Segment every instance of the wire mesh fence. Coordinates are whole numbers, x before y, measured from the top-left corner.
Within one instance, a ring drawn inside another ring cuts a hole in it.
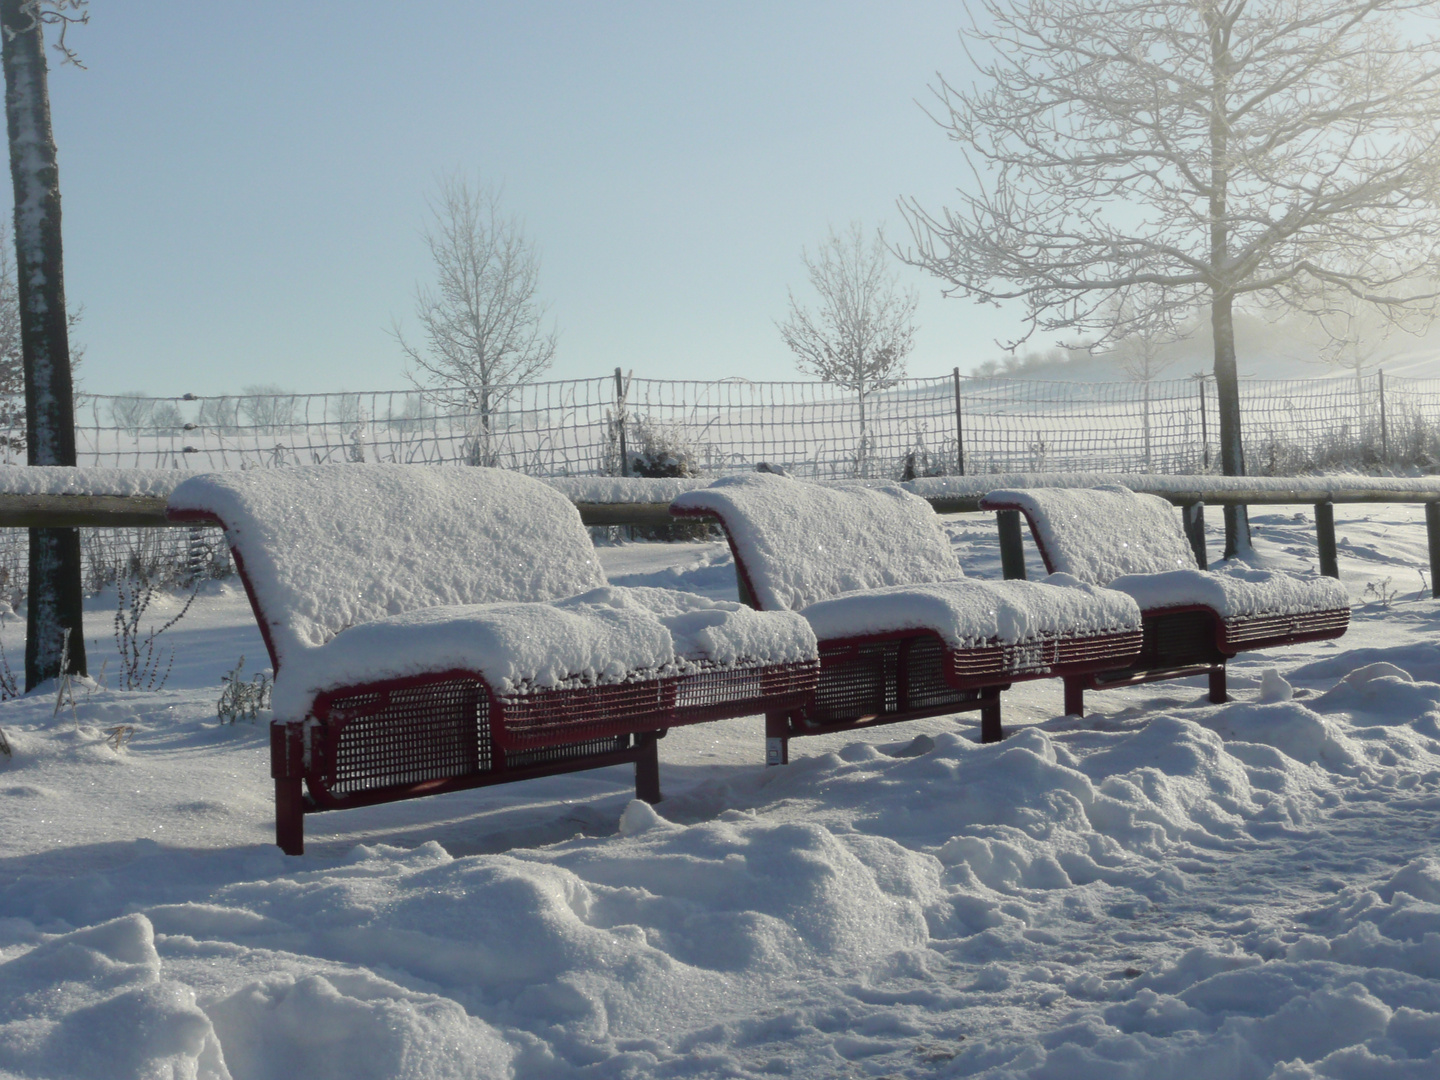
[[[821,382],[691,381],[626,378],[618,371],[610,376],[492,388],[486,410],[443,407],[441,401],[464,399],[463,391],[153,397],[78,395],[76,425],[79,465],[205,471],[330,462],[380,462],[493,465],[541,476],[634,475],[721,475],[768,462],[808,478],[883,477],[1046,471],[1200,473],[1218,470],[1218,404],[1213,378],[1147,382],[1066,382],[959,376],[904,380],[859,397],[852,389]],[[1257,475],[1284,475],[1344,467],[1432,466],[1440,461],[1440,380],[1390,379],[1379,373],[1358,378],[1241,381],[1241,399],[1247,472]],[[97,582],[130,557],[149,558],[147,545],[164,544],[171,565],[192,562],[192,539],[181,529],[143,540],[137,531],[86,531],[88,578]],[[23,401],[0,398],[0,453],[8,464],[24,463]],[[0,536],[0,592],[23,577],[24,535],[15,529]]]
[[[1092,471],[1194,473],[1216,467],[1219,407],[1212,378],[1147,382],[1065,382],[958,376],[904,380],[864,396],[830,383],[629,379],[616,375],[492,389],[487,410],[446,408],[437,403],[465,396],[458,390],[161,398],[80,394],[76,419],[79,464],[203,471],[344,461],[487,464],[544,476],[619,475],[666,463],[699,475],[717,475],[769,462],[806,477],[898,476],[907,469],[932,472]],[[1359,464],[1404,463],[1429,453],[1440,399],[1440,380],[1390,379],[1375,373],[1361,378],[1241,381],[1243,433],[1249,471],[1261,475],[1351,461]],[[0,452],[9,463],[24,462],[23,406],[0,398]]]

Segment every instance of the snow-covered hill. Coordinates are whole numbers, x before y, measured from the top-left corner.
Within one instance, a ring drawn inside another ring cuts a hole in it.
[[[1293,318],[1272,322],[1252,315],[1236,314],[1237,366],[1242,379],[1300,379],[1354,377],[1353,368],[1327,362],[1323,357],[1324,338],[1312,324]],[[973,372],[1040,380],[1071,381],[1120,381],[1129,377],[1111,354],[1091,355],[1082,351],[1067,352],[1040,348],[1030,353],[999,358]],[[1364,347],[1366,373],[1382,368],[1388,376],[1411,378],[1440,378],[1440,326],[1419,337],[1398,330]],[[1208,325],[1200,322],[1186,339],[1159,348],[1156,379],[1180,379],[1213,370],[1213,347]]]

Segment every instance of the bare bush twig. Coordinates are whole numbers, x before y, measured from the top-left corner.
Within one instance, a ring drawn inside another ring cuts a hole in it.
[[[157,652],[156,643],[161,634],[172,627],[187,613],[198,594],[198,581],[180,611],[158,628],[152,627],[142,639],[139,624],[160,588],[144,568],[132,566],[131,572],[116,580],[117,609],[114,621],[114,633],[120,656],[120,688],[126,690],[154,690],[163,688],[173,667],[174,649],[171,649],[163,673],[160,667],[162,656]]]
[[[233,724],[242,717],[252,721],[256,719],[259,711],[269,707],[272,687],[272,680],[267,672],[258,672],[248,681],[243,678],[244,659],[243,654],[234,669],[222,677],[223,690],[217,704],[217,715],[221,722]]]

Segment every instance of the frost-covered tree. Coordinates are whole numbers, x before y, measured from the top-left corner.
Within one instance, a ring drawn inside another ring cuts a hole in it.
[[[1403,337],[1422,337],[1433,325],[1435,311],[1429,306],[1388,308],[1379,307],[1343,288],[1326,290],[1308,299],[1305,310],[1312,315],[1322,341],[1318,361],[1345,370],[1361,380],[1386,359],[1402,351]],[[1411,283],[1415,292],[1423,294],[1436,291],[1435,282],[1422,278]]]
[[[46,24],[59,26],[58,48],[69,61],[75,57],[65,44],[65,31],[73,22],[84,21],[86,0],[0,0],[0,43],[6,87],[6,114],[13,192],[18,301],[25,382],[27,460],[30,465],[74,465],[76,461],[68,318],[64,292],[58,169],[50,115],[43,29]],[[26,690],[61,673],[62,655],[67,655],[71,671],[85,673],[79,533],[74,529],[31,528],[30,533],[26,668]]]
[[[989,303],[1017,301],[1033,331],[1098,330],[1113,340],[1173,318],[1174,309],[1208,309],[1212,327],[1224,473],[1244,474],[1233,316],[1236,304],[1303,306],[1318,290],[1341,290],[1379,307],[1433,307],[1435,293],[1409,289],[1405,282],[1430,275],[1440,215],[1440,54],[1434,0],[981,0],[965,37],[979,77],[972,87],[937,85],[938,120],[965,153],[972,175],[955,208],[931,215],[912,199],[903,203],[915,244],[906,257],[949,282],[949,292]],[[1162,293],[1170,310],[1136,303],[1130,324],[1110,320],[1111,305],[1138,290]],[[1244,508],[1227,509],[1227,553],[1249,544]]]
[[[1172,312],[1172,319],[1149,323],[1135,318],[1132,299],[1117,300],[1111,304],[1112,321],[1137,328],[1113,344],[1106,355],[1130,381],[1140,385],[1142,394],[1142,430],[1144,467],[1148,472],[1152,467],[1152,384],[1181,358],[1175,346],[1194,329],[1189,323],[1176,321],[1184,312]],[[1148,302],[1157,303],[1152,297]]]
[[[802,306],[789,291],[789,317],[776,325],[801,370],[856,393],[860,434],[856,466],[862,476],[867,470],[868,448],[867,399],[871,394],[891,386],[905,375],[905,361],[914,344],[917,294],[900,287],[897,274],[891,270],[889,250],[880,234],[867,238],[861,223],[853,221],[844,235],[831,230],[816,252],[802,251],[809,282],[819,301],[815,309]]]
[[[397,324],[393,332],[412,366],[407,375],[416,386],[429,388],[432,397],[450,406],[472,410],[477,416],[476,444],[489,464],[496,409],[516,386],[530,382],[551,365],[556,348],[557,330],[544,324],[546,308],[538,299],[539,253],[516,218],[502,214],[499,191],[454,175],[442,180],[438,194],[428,202],[432,220],[424,235],[438,278],[433,288],[417,287],[415,312],[424,333],[424,345],[407,343]]]

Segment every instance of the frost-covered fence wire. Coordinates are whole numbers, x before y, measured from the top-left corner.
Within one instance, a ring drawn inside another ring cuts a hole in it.
[[[706,475],[748,469],[763,460],[809,477],[956,473],[974,473],[1028,471],[1204,472],[1216,466],[1218,407],[1213,379],[1195,378],[1150,382],[1069,382],[950,376],[907,380],[867,396],[863,411],[853,392],[820,382],[687,381],[608,377],[535,383],[496,391],[490,412],[440,407],[441,396],[418,391],[166,398],[79,395],[76,420],[79,464],[203,471],[347,461],[490,464],[542,476],[620,475],[662,452],[681,457],[690,471]],[[1440,413],[1440,381],[1371,377],[1241,381],[1248,471],[1263,475],[1336,464],[1423,459],[1431,450]],[[0,399],[0,453],[10,463],[24,463],[23,407]]]
[[[961,466],[957,440],[963,436],[965,470],[973,473],[1046,470],[1194,473],[1214,467],[1218,407],[1213,380],[1192,378],[1151,382],[1068,382],[972,377],[906,380],[866,398],[863,434],[859,403],[849,390],[819,382],[686,381],[600,378],[533,383],[501,391],[491,413],[441,408],[436,397],[419,391],[166,398],[79,395],[76,420],[80,465],[208,470],[344,461],[493,464],[537,475],[618,475],[634,465],[620,460],[621,433],[631,458],[661,443],[681,449],[693,470],[713,475],[769,461],[806,476],[899,475],[908,465],[918,472],[956,472]],[[1247,456],[1252,473],[1273,473],[1353,456],[1359,461],[1420,452],[1440,410],[1440,381],[1371,377],[1245,381],[1241,385]],[[0,451],[11,464],[24,461],[23,411],[18,402],[0,402]]]
[[[154,397],[78,395],[76,420],[79,464],[202,471],[344,461],[490,464],[542,476],[617,475],[655,470],[718,475],[769,462],[810,478],[948,475],[962,470],[970,474],[1042,471],[1200,473],[1218,470],[1218,407],[1213,379],[1195,378],[1150,382],[1067,382],[955,376],[907,380],[866,397],[863,435],[859,402],[849,390],[820,382],[682,381],[607,377],[528,384],[499,392],[489,414],[439,407],[438,397],[414,390],[357,393]],[[1440,381],[1371,377],[1241,381],[1246,467],[1253,475],[1289,475],[1325,468],[1440,464]],[[131,559],[191,574],[220,558],[218,535],[206,530],[81,530],[88,585],[100,587]],[[23,593],[27,540],[23,530],[0,530],[0,600]],[[0,398],[0,456],[11,465],[24,463],[23,401]]]

